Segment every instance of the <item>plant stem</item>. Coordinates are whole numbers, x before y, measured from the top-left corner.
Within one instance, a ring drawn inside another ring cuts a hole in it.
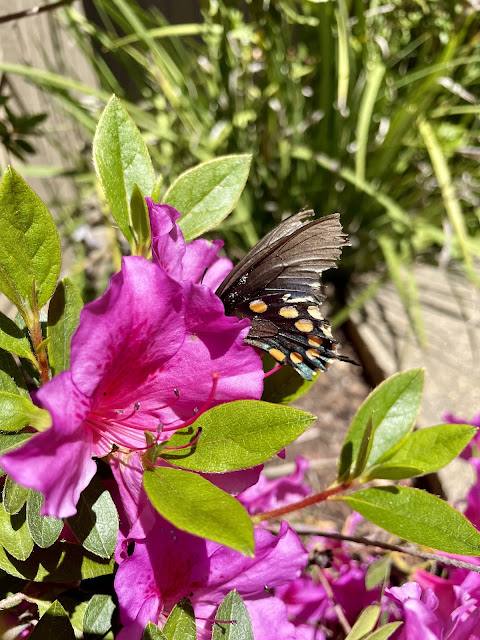
[[[314,494],[297,502],[266,512],[254,515],[252,518],[253,523],[258,523],[264,520],[278,517],[327,500],[329,497],[340,493],[346,489],[350,484],[341,483],[316,494]]]
[[[33,324],[30,329],[30,333],[36,357],[38,362],[41,379],[43,384],[49,381],[49,370],[46,352],[44,348],[38,349],[39,345],[42,343],[43,339],[39,315],[36,310]]]
[[[302,523],[290,522],[290,526],[300,535],[311,535],[345,541],[386,550],[418,557],[422,559],[434,561],[448,566],[452,566],[458,568],[464,568],[480,574],[480,566],[460,560],[446,556],[425,552],[419,549],[389,543],[378,540],[374,540],[361,536],[352,536],[330,531],[326,531],[313,525]],[[268,527],[273,533],[278,533],[279,528],[276,524]]]

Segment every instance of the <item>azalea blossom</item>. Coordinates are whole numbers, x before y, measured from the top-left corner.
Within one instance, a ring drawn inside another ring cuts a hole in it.
[[[297,579],[276,589],[274,594],[286,604],[289,620],[297,627],[297,640],[320,640],[324,638],[335,637],[342,633],[338,618],[338,607],[342,612],[351,626],[365,607],[378,601],[380,593],[379,587],[368,591],[365,586],[365,578],[368,567],[375,558],[370,556],[361,561],[353,558],[348,544],[333,539],[314,537],[306,547],[312,552],[327,554],[328,567],[312,566]],[[328,593],[318,576],[322,572],[323,581],[328,583]]]
[[[139,454],[125,454],[116,458],[112,468],[117,484],[117,491],[113,495],[119,511],[121,526],[115,557],[119,566],[115,581],[115,590],[118,596],[121,621],[125,628],[117,635],[118,640],[136,640],[141,638],[145,627],[149,621],[162,626],[172,609],[183,597],[191,599],[195,613],[199,638],[204,639],[210,638],[217,608],[231,590],[236,589],[244,601],[251,618],[255,637],[264,640],[295,640],[295,627],[288,622],[285,604],[270,593],[272,589],[299,576],[307,561],[308,555],[297,534],[284,522],[277,537],[264,529],[255,530],[255,556],[251,558],[218,543],[206,540],[177,529],[156,512],[148,499],[142,484],[143,467]],[[258,480],[258,469],[217,475],[217,482],[224,489],[237,493]],[[121,470],[126,465],[128,470],[127,474]],[[133,580],[136,588],[131,588]],[[156,464],[168,464],[162,461]]]
[[[244,601],[251,616],[255,638],[266,640],[294,640],[295,628],[287,621],[285,605],[265,591],[297,577],[305,565],[308,555],[298,537],[287,524],[283,523],[278,537],[263,529],[255,530],[255,557],[251,558],[217,543],[199,538],[179,530],[158,515],[154,525],[143,541],[137,541],[132,555],[121,561],[115,580],[115,590],[118,596],[121,618],[124,628],[117,636],[118,640],[139,640],[148,621],[162,626],[173,607],[184,597],[189,597],[193,605],[200,637],[209,639],[216,610],[223,599],[232,589],[236,589]]]
[[[175,430],[193,423],[202,412],[215,405],[234,400],[260,398],[263,386],[263,372],[260,358],[252,348],[242,344],[250,326],[248,321],[225,316],[223,304],[213,292],[216,282],[228,265],[216,256],[220,245],[198,241],[189,250],[175,221],[178,214],[172,207],[155,205],[152,209],[153,250],[154,262],[132,256],[123,259],[121,271],[113,276],[109,288],[101,297],[82,309],[79,326],[71,342],[70,370],[59,374],[36,393],[35,401],[51,413],[52,428],[34,436],[20,448],[1,456],[1,465],[19,484],[40,491],[45,497],[43,514],[59,517],[73,516],[81,491],[88,485],[97,469],[92,457],[103,457],[119,449],[125,451],[146,450],[145,430],[153,433],[158,441],[166,440]],[[200,275],[210,268],[214,271],[207,284],[199,284]],[[185,280],[183,271],[195,280]]]
[[[386,595],[400,607],[401,616],[404,622],[399,631],[398,640],[415,640],[420,637],[429,640],[480,640],[480,610],[478,606],[478,597],[472,597],[471,593],[464,588],[458,587],[452,590],[452,597],[448,603],[444,596],[441,601],[433,589],[429,586],[424,588],[417,582],[407,582],[401,587],[392,587],[385,590]],[[480,577],[477,573],[476,575],[477,589]]]

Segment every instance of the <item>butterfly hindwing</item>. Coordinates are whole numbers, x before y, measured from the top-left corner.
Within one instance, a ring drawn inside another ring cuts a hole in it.
[[[236,266],[220,286],[217,293],[224,302],[226,313],[240,318],[247,317],[251,320],[251,328],[245,341],[270,353],[278,362],[290,364],[305,379],[313,380],[313,373],[325,370],[332,359],[349,360],[337,354],[337,341],[332,337],[329,323],[321,316],[320,305],[325,298],[321,290],[320,276],[324,270],[335,267],[343,246],[348,244],[347,236],[343,234],[338,213],[305,223],[313,215],[312,211],[298,213],[284,221],[262,239]]]

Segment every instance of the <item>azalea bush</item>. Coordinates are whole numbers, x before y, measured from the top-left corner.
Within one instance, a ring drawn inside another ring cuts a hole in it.
[[[480,533],[466,517],[440,499],[406,484],[392,483],[438,470],[460,453],[476,433],[476,426],[445,423],[414,433],[423,387],[423,371],[411,370],[393,376],[373,391],[354,417],[342,449],[336,479],[321,493],[312,494],[302,481],[302,464],[294,477],[273,486],[259,476],[263,465],[307,429],[315,416],[286,405],[313,385],[288,368],[271,375],[265,385],[262,359],[255,349],[244,344],[250,321],[227,316],[215,291],[233,266],[229,259],[218,255],[222,242],[201,239],[234,209],[246,183],[251,158],[247,155],[229,155],[198,165],[163,189],[140,133],[119,100],[111,98],[94,133],[93,158],[106,203],[130,250],[102,296],[84,306],[80,293],[67,277],[59,281],[61,254],[57,231],[47,208],[16,171],[8,167],[0,184],[0,288],[19,311],[14,319],[0,315],[0,444],[3,490],[0,511],[0,566],[3,578],[3,622],[12,637],[63,637],[188,640],[193,638],[219,640],[319,638],[318,624],[329,627],[319,602],[308,614],[295,607],[295,593],[313,593],[322,584],[328,600],[346,598],[351,581],[329,583],[321,568],[315,574],[321,583],[312,582],[312,566],[319,567],[316,543],[306,548],[295,528],[285,522],[274,526],[279,517],[326,500],[342,500],[364,517],[399,538],[450,554],[480,556]],[[338,614],[345,636],[358,615],[365,637],[388,638],[402,622],[363,608],[380,599],[380,591],[364,592],[362,567],[344,550],[343,565],[358,569],[356,583],[361,595],[347,622]],[[405,592],[391,591],[398,607],[404,606]]]

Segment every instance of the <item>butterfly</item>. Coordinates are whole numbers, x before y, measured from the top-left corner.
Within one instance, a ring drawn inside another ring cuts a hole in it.
[[[320,307],[325,297],[321,290],[320,274],[325,270],[335,268],[343,247],[349,245],[347,234],[343,234],[338,213],[311,220],[314,215],[312,210],[300,212],[286,219],[264,237],[234,268],[221,284],[216,293],[224,303],[226,314],[251,319],[251,326],[245,342],[268,352],[278,363],[291,365],[305,380],[313,380],[314,374],[325,370],[333,359],[355,363],[347,357],[337,353],[338,343],[332,336],[330,324],[322,317]]]

